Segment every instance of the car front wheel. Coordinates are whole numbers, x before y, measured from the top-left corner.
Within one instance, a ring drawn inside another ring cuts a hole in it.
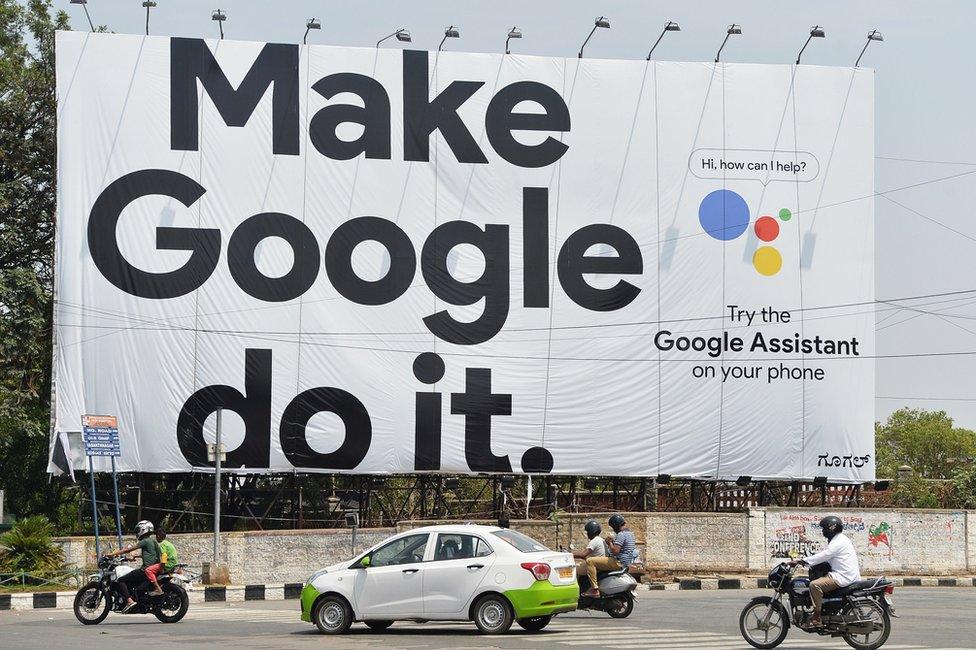
[[[490,594],[481,598],[475,606],[473,619],[479,630],[485,634],[502,634],[508,631],[512,624],[514,618],[510,604],[502,595]]]
[[[340,596],[326,596],[318,602],[313,613],[313,620],[319,631],[325,634],[343,634],[348,630],[352,622],[352,613],[348,605]]]

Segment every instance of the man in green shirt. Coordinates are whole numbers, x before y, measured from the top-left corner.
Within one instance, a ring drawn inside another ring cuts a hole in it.
[[[130,588],[142,583],[148,579],[145,569],[160,562],[160,546],[152,536],[154,529],[152,522],[143,520],[137,523],[135,532],[137,539],[137,543],[106,555],[106,557],[113,557],[123,555],[137,550],[141,552],[142,565],[141,569],[131,571],[117,580],[116,584],[119,591],[127,603],[121,612],[126,613],[136,605],[136,601],[131,596]]]
[[[175,547],[171,542],[166,539],[166,533],[162,528],[158,528],[155,533],[156,539],[162,552],[165,556],[165,563],[164,568],[167,573],[172,572],[179,562],[178,555]]]

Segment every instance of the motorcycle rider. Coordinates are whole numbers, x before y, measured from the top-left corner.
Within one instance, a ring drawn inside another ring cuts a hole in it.
[[[861,579],[857,555],[853,543],[843,532],[843,524],[839,517],[832,515],[820,519],[819,526],[828,542],[826,548],[818,553],[790,562],[795,565],[800,563],[812,566],[823,563],[829,563],[830,571],[826,576],[810,581],[810,593],[814,608],[814,612],[807,625],[808,628],[818,628],[823,626],[821,615],[824,595]]]
[[[606,546],[604,541],[600,536],[602,529],[599,523],[594,520],[588,520],[584,526],[584,530],[589,540],[586,548],[582,551],[573,553],[574,558],[581,561],[577,565],[577,573],[578,575],[586,571],[586,560],[591,557],[607,557]]]
[[[587,573],[591,583],[591,587],[584,595],[591,597],[600,597],[597,575],[597,571],[613,571],[628,567],[637,558],[636,541],[634,534],[626,525],[624,518],[619,514],[614,514],[609,518],[608,523],[614,532],[614,536],[608,535],[605,539],[609,553],[609,557],[590,557],[586,559]]]
[[[132,598],[130,588],[142,583],[147,580],[145,569],[160,562],[160,552],[159,545],[152,535],[154,528],[153,524],[145,519],[136,523],[135,532],[138,541],[135,545],[129,546],[112,553],[108,553],[105,557],[112,557],[124,555],[137,550],[141,552],[142,565],[140,569],[134,570],[119,578],[116,583],[119,592],[126,601],[121,613],[127,613],[136,605],[136,601]]]

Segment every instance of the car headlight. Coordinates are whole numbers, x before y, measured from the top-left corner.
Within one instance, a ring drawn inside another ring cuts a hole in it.
[[[328,573],[328,572],[325,568],[314,573],[309,577],[305,583],[306,587],[319,577]]]

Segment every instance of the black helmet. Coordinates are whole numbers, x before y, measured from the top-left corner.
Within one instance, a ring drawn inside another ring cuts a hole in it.
[[[619,514],[615,514],[608,519],[608,523],[614,531],[618,531],[625,523],[624,518]]]
[[[589,539],[592,539],[597,536],[601,533],[602,529],[600,525],[597,521],[593,520],[589,520],[584,524],[584,529]]]
[[[843,530],[843,524],[840,518],[831,514],[821,519],[819,525],[823,532],[824,537],[829,540],[839,533]]]

